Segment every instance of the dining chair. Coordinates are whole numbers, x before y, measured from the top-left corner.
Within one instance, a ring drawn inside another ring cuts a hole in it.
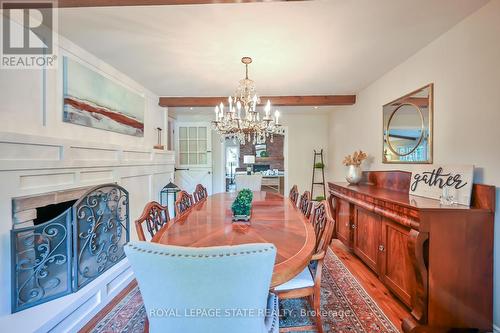
[[[173,246],[141,241],[128,243],[124,249],[137,281],[149,321],[149,332],[154,333],[172,332],[193,333],[206,332],[229,333],[279,333],[278,298],[269,292],[276,254],[275,245],[268,243],[248,244],[232,246],[206,247],[196,248]]]
[[[249,189],[252,191],[261,191],[262,183],[262,174],[244,175],[237,174],[236,176],[235,174],[236,191],[240,191],[243,189]]]
[[[176,200],[174,206],[175,206],[175,210],[176,216],[179,216],[190,210],[194,204],[193,197],[189,193],[184,190],[183,190],[179,192],[179,195]]]
[[[297,206],[297,204],[299,193],[297,186],[298,185],[293,185],[289,193],[289,197],[291,201],[292,201],[295,206]]]
[[[321,312],[320,295],[321,297],[321,278],[323,262],[325,256],[333,233],[335,223],[330,214],[327,201],[323,200],[313,210],[311,224],[312,222],[316,237],[315,249],[309,265],[301,272],[291,280],[274,288],[274,292],[278,295],[279,299],[302,298],[307,296],[315,313],[316,327],[319,333],[324,333],[320,316]],[[303,330],[309,330],[309,327],[304,327]]]
[[[197,203],[202,200],[208,197],[208,193],[206,188],[201,184],[197,184],[197,185],[194,192],[193,191],[194,202]]]
[[[147,203],[140,217],[135,221],[135,225],[139,240],[146,241],[146,238],[144,232],[144,223],[151,238],[156,234],[156,232],[170,221],[169,213],[167,208],[154,201]]]
[[[306,218],[309,219],[311,215],[313,204],[310,191],[306,190],[300,197],[299,204],[299,208]]]

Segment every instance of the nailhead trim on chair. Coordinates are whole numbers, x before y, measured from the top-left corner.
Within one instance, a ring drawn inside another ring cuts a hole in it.
[[[178,254],[166,252],[156,251],[143,249],[139,247],[132,245],[129,242],[126,246],[140,252],[144,252],[153,254],[158,255],[162,255],[174,257],[199,258],[208,258],[212,257],[212,258],[228,256],[233,256],[246,255],[266,252],[276,248],[273,246],[260,250],[246,251],[242,251],[238,253],[232,252],[234,253],[223,253],[208,255],[199,254],[195,255],[178,253]]]
[[[273,332],[277,321],[278,315],[276,316],[273,315],[273,321],[268,332]],[[278,300],[278,298],[277,296],[273,294],[274,296],[273,310],[274,309],[276,309]]]

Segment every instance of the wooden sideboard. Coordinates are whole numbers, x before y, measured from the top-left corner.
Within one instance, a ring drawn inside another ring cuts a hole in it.
[[[411,311],[411,317],[404,320],[402,326],[404,331],[408,332],[422,325],[428,325],[433,327],[474,328],[491,331],[493,312],[493,242],[495,199],[495,186],[474,184],[471,207],[461,206],[442,206],[438,200],[409,195],[411,173],[400,171],[372,171],[363,173],[363,179],[357,186],[344,183],[329,183],[330,200],[333,214],[336,218],[336,237],[377,274],[379,278]]]

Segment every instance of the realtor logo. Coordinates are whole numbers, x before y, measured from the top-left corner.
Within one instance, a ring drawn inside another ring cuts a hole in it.
[[[55,35],[54,31],[55,23],[54,6],[54,1],[21,1],[1,1],[2,19],[2,39],[1,68],[31,69],[36,68],[53,68],[57,65],[54,43]]]

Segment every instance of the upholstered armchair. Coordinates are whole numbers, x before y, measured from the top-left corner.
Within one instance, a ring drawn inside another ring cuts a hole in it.
[[[310,265],[291,280],[274,288],[274,292],[278,295],[279,299],[301,298],[308,297],[311,304],[316,315],[315,319],[317,331],[323,333],[320,311],[321,279],[324,256],[325,257],[333,234],[334,226],[334,221],[330,215],[328,203],[325,199],[317,205],[313,210],[311,222],[314,228],[316,239],[315,248]]]
[[[249,189],[252,191],[261,191],[262,183],[262,174],[244,175],[236,174],[238,175],[235,175],[236,191],[240,191],[244,189]]]
[[[131,242],[125,246],[125,252],[132,267],[143,298],[149,322],[149,328],[151,333],[195,333],[206,332],[229,333],[274,333],[279,331],[278,304],[277,297],[269,292],[276,253],[274,245],[266,243],[200,248],[192,248],[164,245],[147,242]]]

